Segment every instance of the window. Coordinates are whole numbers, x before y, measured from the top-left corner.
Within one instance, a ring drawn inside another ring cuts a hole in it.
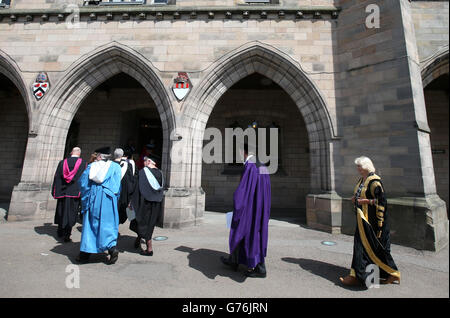
[[[150,4],[175,4],[176,0],[85,0],[83,5],[131,5]]]
[[[245,0],[245,3],[251,4],[256,3],[254,4],[259,4],[263,3],[264,4],[279,4],[279,0]]]
[[[100,0],[88,1],[84,0],[84,5],[110,5],[129,4],[145,4],[146,2],[146,0]]]
[[[9,0],[0,0],[0,8],[3,7],[9,7],[11,1]]]

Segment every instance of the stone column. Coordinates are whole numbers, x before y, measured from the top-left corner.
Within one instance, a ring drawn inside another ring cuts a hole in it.
[[[205,194],[201,187],[201,158],[202,140],[199,140],[200,136],[194,137],[195,127],[190,127],[186,128],[178,128],[170,135],[171,143],[171,147],[169,153],[168,161],[170,168],[170,182],[168,190],[166,191],[163,205],[164,215],[162,223],[164,227],[175,228],[179,228],[198,224],[202,222],[205,205]]]
[[[420,71],[409,0],[385,0],[375,2],[379,10],[380,24],[379,28],[369,28],[366,23],[366,18],[371,13],[366,11],[369,5],[374,5],[373,1],[347,1],[343,3],[337,31],[336,68],[339,73],[336,83],[339,114],[339,124],[343,137],[336,150],[334,160],[337,171],[336,178],[337,190],[344,198],[342,206],[343,233],[354,234],[354,214],[350,200],[353,188],[358,178],[353,161],[357,156],[366,155],[373,160],[379,174],[382,178],[388,201],[388,210],[392,241],[398,243],[420,249],[438,250],[448,243],[448,221],[444,202],[437,196],[435,184],[428,127]]]
[[[8,213],[8,221],[19,221],[40,218],[45,218],[50,216],[48,212],[56,208],[56,203],[53,204],[51,194],[51,182],[43,178],[41,174],[44,168],[41,158],[42,150],[42,142],[38,136],[30,134],[28,140],[20,183],[14,187]]]

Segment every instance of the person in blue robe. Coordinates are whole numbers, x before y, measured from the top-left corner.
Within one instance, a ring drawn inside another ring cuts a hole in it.
[[[121,185],[121,168],[119,164],[113,161],[109,160],[109,148],[104,148],[96,151],[100,156],[100,160],[94,162],[89,165],[84,172],[79,181],[81,196],[83,220],[83,224],[80,248],[80,254],[77,260],[81,263],[85,263],[89,261],[90,254],[108,251],[110,256],[108,264],[113,264],[117,261],[119,252],[116,246],[117,244],[119,222],[118,209],[118,199],[120,195]]]

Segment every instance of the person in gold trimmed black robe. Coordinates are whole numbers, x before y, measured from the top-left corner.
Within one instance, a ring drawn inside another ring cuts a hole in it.
[[[355,206],[357,224],[354,239],[353,259],[350,274],[344,278],[340,278],[341,282],[346,285],[359,285],[366,282],[367,277],[371,274],[370,270],[366,271],[369,265],[373,264],[378,266],[380,275],[380,284],[387,284],[395,282],[400,283],[400,273],[390,253],[390,232],[388,218],[387,203],[383,185],[379,176],[375,174],[375,169],[371,160],[366,157],[361,157],[354,160],[361,177],[354,190],[354,194],[352,201]]]

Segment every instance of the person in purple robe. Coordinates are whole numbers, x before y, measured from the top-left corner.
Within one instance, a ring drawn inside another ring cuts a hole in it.
[[[52,188],[52,195],[54,199],[57,199],[57,203],[54,220],[54,223],[58,225],[57,235],[64,238],[64,242],[70,242],[71,231],[77,220],[77,216],[80,209],[80,189],[78,183],[78,181],[86,167],[87,163],[80,157],[81,153],[81,149],[78,147],[74,147],[71,153],[71,156],[59,162],[57,169],[55,173]]]
[[[234,207],[229,238],[230,257],[226,258],[221,256],[221,261],[226,265],[232,267],[236,272],[240,264],[246,265],[248,268],[244,275],[248,277],[266,277],[265,258],[267,254],[268,232],[268,225],[270,216],[271,200],[271,186],[269,173],[267,167],[260,163],[256,156],[248,151],[248,143],[243,146],[244,168],[239,185],[234,194]]]

